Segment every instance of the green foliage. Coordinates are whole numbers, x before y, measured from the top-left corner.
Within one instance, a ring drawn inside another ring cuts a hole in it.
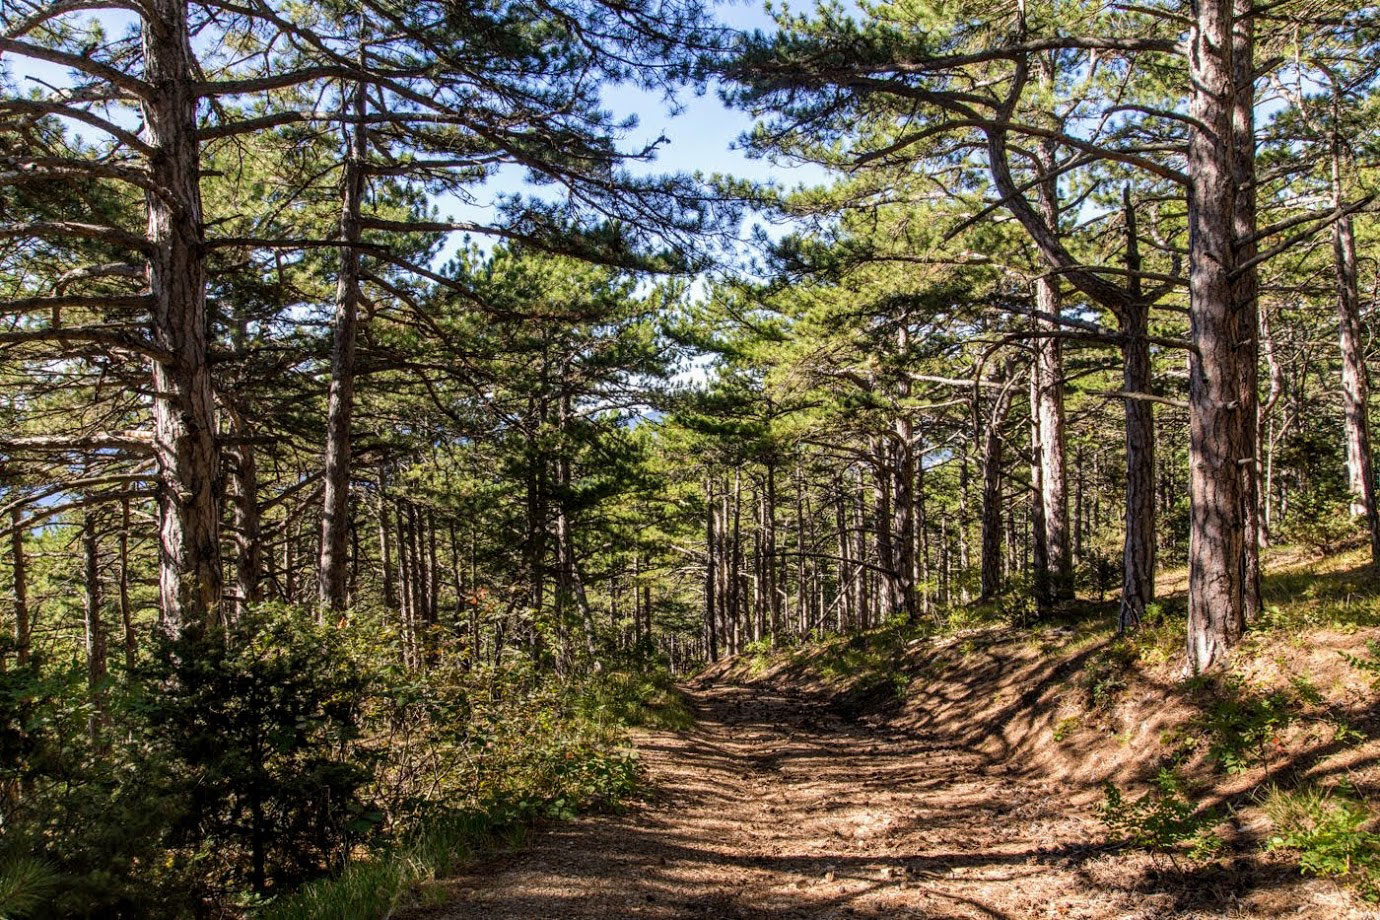
[[[340,630],[312,624],[300,610],[263,608],[228,630],[169,643],[159,650],[149,674],[150,683],[163,689],[144,703],[150,725],[162,737],[187,788],[186,812],[174,831],[190,846],[203,847],[209,862],[225,861],[224,874],[263,893],[271,880],[281,884],[315,875],[340,861],[359,838],[371,832],[383,817],[361,798],[373,765],[357,745],[365,696],[370,688],[366,664],[347,653]],[[236,856],[248,853],[247,868]]]
[[[1120,559],[1109,549],[1091,548],[1086,553],[1080,574],[1082,581],[1095,591],[1100,602],[1117,585],[1121,570]]]
[[[1057,721],[1052,730],[1052,738],[1057,743],[1061,743],[1080,728],[1082,723],[1082,718],[1079,716],[1068,716]]]
[[[371,857],[350,863],[338,876],[312,881],[290,894],[270,902],[254,914],[260,920],[377,920],[391,915],[429,881],[454,873],[478,852],[505,838],[515,842],[519,835],[519,826],[502,823],[508,819],[480,809],[434,816],[398,846],[380,850]]]
[[[444,642],[430,668],[400,667],[396,635],[365,609],[339,624],[317,625],[307,610],[265,606],[245,617],[228,632],[166,644],[127,682],[108,688],[109,718],[121,731],[92,735],[84,668],[43,662],[0,672],[0,785],[21,794],[0,796],[0,904],[16,918],[38,897],[41,917],[163,918],[256,911],[272,916],[383,917],[430,879],[454,870],[456,860],[538,818],[564,818],[590,809],[615,808],[638,792],[638,764],[622,738],[625,725],[686,726],[692,718],[664,669],[655,665],[593,669],[568,681],[534,671],[526,658],[472,669]]]
[[[1195,859],[1210,858],[1220,846],[1220,839],[1210,831],[1219,820],[1212,812],[1202,809],[1186,797],[1182,782],[1172,770],[1162,769],[1157,775],[1151,789],[1138,799],[1128,800],[1112,781],[1104,782],[1104,800],[1098,813],[1112,837],[1131,846],[1173,859],[1183,853]]]
[[[477,853],[502,842],[515,843],[526,824],[535,818],[571,818],[585,810],[614,806],[636,794],[638,783],[636,761],[628,752],[604,749],[596,745],[539,744],[537,753],[509,766],[523,778],[479,805],[429,815],[399,844],[382,847],[365,859],[352,862],[338,875],[310,882],[290,894],[273,900],[254,916],[264,920],[380,920],[423,893],[427,883],[454,873]]]
[[[37,657],[30,665],[0,671],[0,787],[8,791],[0,799],[0,863],[14,866],[15,897],[22,903],[44,878],[51,877],[43,905],[45,917],[101,915],[163,918],[190,912],[201,894],[191,863],[194,855],[168,847],[168,830],[184,813],[185,794],[165,750],[149,736],[136,692],[112,692],[105,702],[111,718],[126,727],[119,735],[92,735],[90,718],[94,710],[81,667],[75,662],[49,663]]]
[[[1090,658],[1079,678],[1079,683],[1086,696],[1086,703],[1090,709],[1108,707],[1127,686],[1127,675],[1138,658],[1133,645],[1121,638],[1115,638]]]
[[[1348,509],[1349,500],[1343,488],[1306,492],[1293,500],[1294,506],[1282,534],[1284,539],[1307,548],[1318,556],[1333,552],[1358,533],[1358,526]]]
[[[1353,884],[1367,900],[1380,901],[1380,834],[1375,831],[1375,814],[1371,808],[1344,788],[1328,789],[1309,787],[1294,791],[1272,790],[1265,802],[1265,812],[1273,823],[1275,834],[1269,839],[1268,848],[1294,850],[1298,855],[1300,869],[1304,874],[1342,879]]]
[[[0,920],[18,920],[35,915],[39,908],[48,903],[60,880],[56,872],[44,862],[28,857],[10,857],[0,863]]]
[[[1238,773],[1258,766],[1268,770],[1271,754],[1283,749],[1281,734],[1297,717],[1297,699],[1284,690],[1253,687],[1238,673],[1218,677],[1196,679],[1202,695],[1201,711],[1193,724],[1209,737],[1209,754],[1228,773]]]
[[[1359,655],[1354,655],[1343,652],[1343,656],[1348,663],[1368,678],[1373,689],[1380,689],[1380,639],[1371,639],[1366,642],[1366,653]]]
[[[601,670],[591,675],[578,684],[575,690],[575,711],[578,716],[598,725],[646,727],[681,730],[692,726],[694,718],[667,670],[628,667]]]

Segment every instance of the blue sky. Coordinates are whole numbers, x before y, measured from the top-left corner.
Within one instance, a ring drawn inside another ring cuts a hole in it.
[[[826,172],[812,165],[784,164],[749,158],[737,145],[738,138],[752,127],[752,118],[723,104],[714,86],[699,96],[686,89],[678,97],[675,115],[662,95],[628,86],[609,87],[605,97],[606,107],[619,119],[634,114],[639,125],[624,139],[623,149],[634,150],[664,135],[668,141],[660,147],[654,163],[634,165],[638,171],[649,173],[683,173],[723,174],[760,182],[772,181],[787,187],[824,182]],[[459,220],[483,220],[497,195],[526,191],[522,169],[511,168],[474,191],[475,205],[466,205],[452,198],[436,202],[443,216]],[[728,1],[714,7],[715,17],[724,24],[740,30],[773,30],[774,23],[761,0]],[[444,251],[447,256],[461,241],[455,236]]]
[[[624,140],[623,149],[634,150],[663,135],[667,138],[653,163],[635,165],[640,172],[725,174],[757,181],[772,181],[785,186],[819,183],[826,177],[821,169],[751,159],[735,146],[739,137],[753,126],[751,118],[724,105],[713,87],[699,96],[688,90],[681,92],[675,115],[662,95],[626,86],[613,86],[606,92],[606,107],[619,119],[635,115],[639,123]],[[497,196],[527,190],[523,170],[512,167],[473,191],[475,203],[468,205],[451,197],[435,202],[443,217],[484,223]],[[774,28],[772,18],[766,13],[762,0],[728,0],[713,7],[714,16],[725,25],[744,30]],[[4,62],[24,93],[28,76],[61,86],[69,78],[64,68],[24,58],[7,58]],[[123,31],[135,22],[131,14],[105,13],[99,17],[111,34]],[[452,253],[463,242],[460,234],[454,234],[446,247],[442,259]],[[78,124],[71,125],[77,134],[89,134]]]

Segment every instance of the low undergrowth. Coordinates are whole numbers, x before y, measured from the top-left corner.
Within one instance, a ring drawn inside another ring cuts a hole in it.
[[[1346,782],[1331,787],[1307,786],[1291,791],[1274,789],[1265,800],[1264,808],[1275,830],[1268,843],[1269,849],[1289,851],[1296,854],[1301,872],[1321,877],[1335,878],[1351,883],[1367,901],[1380,901],[1380,834],[1376,831],[1377,817],[1371,805],[1360,799]]]
[[[618,668],[596,671],[572,680],[529,687],[490,685],[488,697],[473,703],[463,743],[437,754],[426,802],[409,804],[411,814],[403,827],[335,874],[270,901],[254,914],[262,920],[369,920],[391,916],[402,904],[426,905],[446,895],[438,883],[482,852],[516,845],[534,820],[566,820],[583,813],[620,808],[640,793],[639,764],[624,735],[629,726],[682,728],[694,721],[666,671]]]
[[[397,636],[365,610],[338,624],[316,624],[311,611],[266,606],[221,633],[163,647],[135,672],[115,676],[93,698],[81,667],[42,660],[0,672],[0,918],[229,918],[374,920],[424,896],[428,886],[480,850],[510,841],[534,820],[564,819],[589,810],[619,808],[639,792],[639,769],[625,733],[630,725],[684,726],[691,718],[664,668],[610,657],[614,666],[573,668],[566,678],[535,670],[525,654],[474,667],[439,634],[427,668],[403,667]]]

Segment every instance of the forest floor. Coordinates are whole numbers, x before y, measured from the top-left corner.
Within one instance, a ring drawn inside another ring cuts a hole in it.
[[[808,686],[746,686],[705,680],[686,689],[699,723],[690,732],[640,732],[634,737],[652,792],[647,800],[620,814],[593,816],[536,829],[520,850],[497,856],[442,884],[446,904],[406,916],[438,920],[575,918],[1038,918],[1377,917],[1329,883],[1299,878],[1297,869],[1257,858],[1181,864],[1109,847],[1091,807],[1074,807],[1063,784],[1042,781],[1009,758],[996,758],[963,736],[836,708],[830,695]]]

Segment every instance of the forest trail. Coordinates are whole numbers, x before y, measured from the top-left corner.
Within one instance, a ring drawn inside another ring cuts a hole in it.
[[[1190,870],[1172,879],[1140,857],[1111,854],[1095,844],[1104,836],[1086,809],[1070,810],[1064,790],[1018,777],[987,757],[941,737],[919,737],[895,731],[880,721],[848,720],[818,697],[754,687],[710,686],[687,691],[700,722],[686,733],[642,732],[636,739],[654,795],[626,813],[553,824],[534,833],[522,850],[485,862],[447,885],[454,899],[421,915],[446,920],[518,920],[633,917],[744,920],[751,918],[1133,918],[1261,916],[1238,902],[1232,889],[1249,880]]]

